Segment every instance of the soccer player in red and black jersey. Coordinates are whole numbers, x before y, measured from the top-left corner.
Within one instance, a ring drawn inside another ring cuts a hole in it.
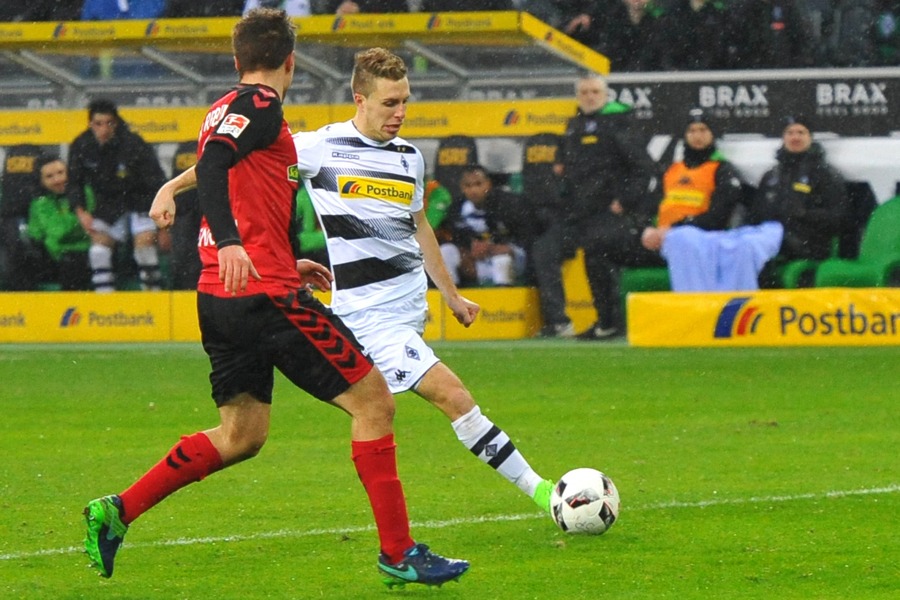
[[[441,557],[411,539],[405,499],[397,472],[393,425],[394,401],[385,381],[347,327],[307,291],[305,282],[329,288],[331,275],[321,264],[296,259],[293,226],[296,152],[280,103],[293,77],[295,28],[283,10],[258,9],[250,12],[234,27],[233,48],[240,84],[212,105],[201,127],[196,170],[199,204],[204,215],[198,240],[203,267],[198,286],[198,313],[203,345],[210,359],[212,392],[222,420],[217,427],[182,438],[161,461],[124,492],[91,501],[85,509],[87,531],[84,547],[102,576],[111,577],[115,555],[130,523],[173,492],[212,473],[256,455],[267,440],[275,368],[310,395],[341,408],[351,416],[352,459],[371,504],[381,545],[380,569],[387,563],[396,581],[439,584],[463,575],[469,562]],[[150,213],[160,226],[170,226],[176,210],[155,205]]]

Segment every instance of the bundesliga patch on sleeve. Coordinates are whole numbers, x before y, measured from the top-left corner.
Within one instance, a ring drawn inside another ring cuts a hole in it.
[[[239,137],[240,135],[250,123],[250,119],[242,114],[229,113],[223,120],[217,129],[217,134],[229,135],[235,138]]]

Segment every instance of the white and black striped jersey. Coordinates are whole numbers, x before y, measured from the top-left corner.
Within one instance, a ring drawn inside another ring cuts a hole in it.
[[[415,237],[416,229],[412,213],[423,209],[424,177],[424,158],[418,149],[399,137],[389,142],[379,142],[362,136],[351,121],[327,125],[315,132],[303,132],[293,135],[300,173],[309,192],[324,232],[334,278],[331,307],[339,315],[395,301],[426,290],[427,283],[421,250]]]

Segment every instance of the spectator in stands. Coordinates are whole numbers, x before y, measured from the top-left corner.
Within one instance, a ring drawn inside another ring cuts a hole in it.
[[[167,0],[166,8],[163,16],[167,18],[196,18],[241,16],[245,0],[218,0],[214,2],[205,2],[194,0]]]
[[[307,189],[301,185],[297,194],[296,220],[297,224],[297,233],[300,249],[300,258],[312,260],[326,266],[331,267],[327,251],[325,234],[322,229],[313,204]]]
[[[613,0],[556,0],[552,3],[557,6],[560,13],[560,26],[562,31],[574,39],[589,47],[596,47],[600,33],[604,26],[604,18],[609,5]]]
[[[779,268],[788,261],[799,259],[822,260],[830,256],[848,210],[845,183],[840,174],[826,162],[824,151],[812,138],[812,126],[810,120],[801,114],[787,117],[782,136],[783,144],[776,153],[777,165],[763,175],[748,215],[750,224],[771,221],[780,222],[784,228],[783,240],[777,257],[768,263],[760,275],[760,286],[764,288],[780,287]]]
[[[886,66],[895,66],[900,65],[900,0],[879,0],[874,33],[876,49],[878,54],[878,64]]]
[[[84,0],[30,0],[26,2],[3,2],[4,8],[0,10],[0,21],[30,22],[53,21],[64,21],[79,20]]]
[[[876,37],[876,24],[878,20],[878,11],[875,0],[834,0],[831,32],[827,40],[829,64],[833,66],[852,67],[866,67],[878,64],[878,53]]]
[[[88,251],[91,241],[81,225],[66,194],[68,177],[65,163],[56,155],[45,155],[38,160],[41,194],[32,200],[29,210],[28,235],[42,251],[42,272],[39,277],[41,281],[59,283],[63,291],[91,290],[91,274],[88,265]]]
[[[119,115],[116,105],[111,100],[99,99],[91,102],[88,108],[89,128],[74,139],[70,147],[68,196],[73,203],[82,225],[92,239],[89,255],[94,289],[105,293],[114,290],[113,250],[116,244],[125,243],[131,236],[142,289],[160,289],[161,282],[156,237],[156,227],[148,212],[156,191],[166,180],[153,148],[129,128]],[[88,193],[92,194],[95,205],[90,207]]]
[[[565,215],[560,215],[567,224],[566,242],[568,246],[581,246],[584,250],[586,272],[599,320],[582,335],[590,339],[602,339],[618,336],[623,326],[618,310],[616,271],[608,260],[594,248],[621,243],[648,224],[656,211],[657,203],[649,192],[657,183],[657,167],[633,135],[631,108],[618,102],[608,102],[608,89],[604,78],[589,74],[576,82],[577,114],[567,124],[556,172],[563,177]]]
[[[618,263],[627,266],[653,266],[659,259],[655,252],[660,252],[668,267],[672,291],[711,291],[756,289],[759,272],[765,262],[776,254],[781,238],[781,228],[744,226],[725,232],[734,210],[743,199],[743,187],[736,169],[722,157],[716,148],[714,130],[707,115],[699,108],[690,111],[684,138],[683,159],[670,165],[663,177],[663,195],[658,212],[656,225],[645,228],[640,237],[641,246],[653,255],[642,254],[639,250],[627,251]],[[615,257],[616,249],[610,249],[610,255]]]
[[[527,225],[528,211],[523,209],[523,200],[515,194],[494,187],[486,169],[478,164],[464,168],[459,185],[463,195],[460,201],[453,205],[447,217],[451,224],[453,233],[453,242],[441,244],[441,251],[450,274],[462,285],[510,286],[520,282],[526,267],[526,254],[524,249],[528,244]]]
[[[22,144],[7,148],[0,185],[0,289],[11,291],[24,291],[34,289],[36,284],[34,247],[27,234],[27,220],[31,201],[39,191],[37,162],[42,153],[41,148],[32,144]]]
[[[663,11],[653,0],[618,0],[610,6],[596,45],[597,50],[609,58],[614,72],[655,71],[661,68],[661,58],[659,37],[659,26]]]
[[[149,19],[161,17],[166,7],[166,0],[84,0],[81,16],[82,21],[93,21],[123,19]]]
[[[671,3],[671,8],[660,17],[658,39],[660,51],[661,68],[666,71],[701,70],[716,70],[729,68],[729,10],[722,0],[679,0]]]
[[[812,66],[814,62],[814,49],[812,45],[815,37],[811,20],[805,5],[805,0],[738,0],[731,10],[729,33],[733,67],[742,69],[765,68],[796,68]]]
[[[242,13],[245,17],[251,10],[258,8],[269,8],[285,10],[288,15],[292,17],[299,17],[308,16],[312,13],[310,0],[246,0]]]

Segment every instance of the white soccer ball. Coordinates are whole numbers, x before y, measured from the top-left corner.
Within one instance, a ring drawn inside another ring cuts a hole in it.
[[[620,498],[616,486],[608,476],[597,470],[590,468],[578,468],[568,472],[560,478],[551,495],[551,515],[558,526],[566,533],[602,535],[612,526],[618,517],[620,506]]]

